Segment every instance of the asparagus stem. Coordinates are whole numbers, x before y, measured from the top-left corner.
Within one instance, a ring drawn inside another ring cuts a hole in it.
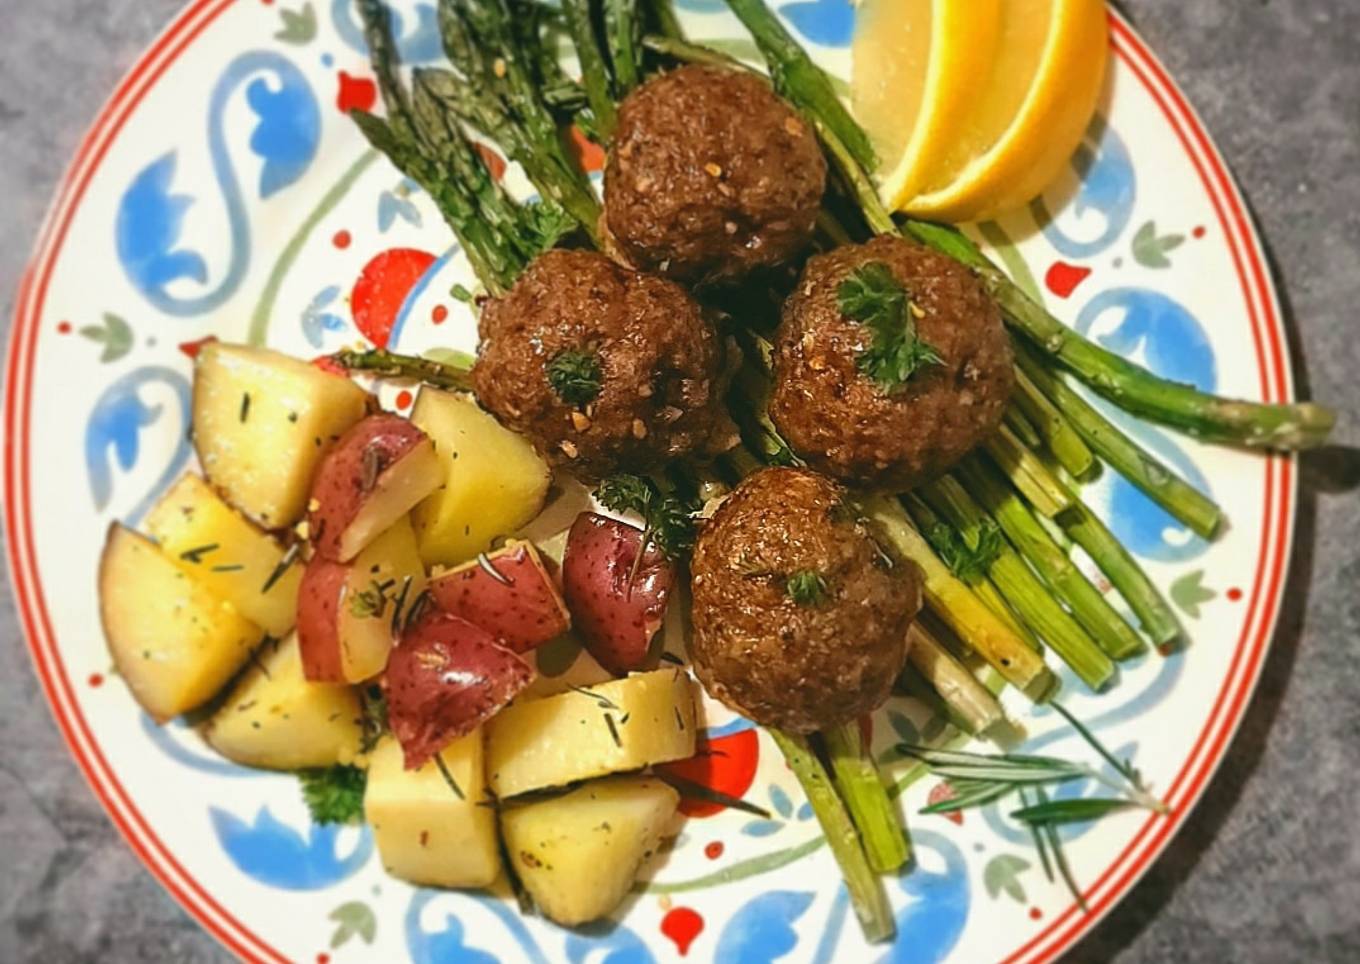
[[[1000,702],[977,679],[974,675],[948,651],[921,622],[917,620],[909,631],[909,658],[911,666],[930,686],[951,712],[952,718],[966,731],[975,735],[984,733],[1005,718]]]
[[[683,40],[685,35],[674,8],[672,0],[643,0],[646,5],[647,21],[646,25],[649,32],[654,32],[661,37],[679,40]]]
[[[685,63],[708,65],[750,71],[749,67],[730,55],[712,48],[688,42],[679,36],[648,34],[641,39],[644,47],[667,58]]]
[[[616,91],[621,99],[641,82],[641,20],[637,7],[637,0],[604,0],[604,28],[610,53]]]
[[[825,74],[809,57],[797,40],[791,36],[762,0],[727,0],[729,6],[752,35],[767,61],[775,87],[785,97],[809,113],[820,117],[839,141],[845,144],[858,165],[867,170],[875,170],[878,162],[868,137],[839,99]]]
[[[1044,440],[1035,425],[1017,404],[1013,404],[1005,411],[1004,422],[1020,440],[1032,449],[1036,449],[1044,444]]]
[[[1181,636],[1182,629],[1172,607],[1133,556],[1095,514],[1078,499],[1071,514],[1064,517],[1063,530],[1088,554],[1123,597],[1138,619],[1143,631],[1160,651],[1167,652]]]
[[[617,111],[605,62],[598,41],[589,0],[562,0],[562,9],[577,55],[589,104],[601,134],[607,142],[611,138],[617,123]]]
[[[472,391],[470,370],[419,357],[394,353],[380,349],[364,351],[340,351],[330,357],[345,370],[363,372],[383,377],[414,379],[440,389],[459,391]]]
[[[1070,496],[1069,509],[1057,520],[1063,531],[1088,554],[1127,602],[1138,618],[1145,633],[1160,650],[1178,639],[1182,631],[1173,609],[1139,564],[1104,524],[1071,490],[1067,489]],[[1031,469],[1037,478],[1037,483],[1047,489],[1067,487],[1030,451]]]
[[[1084,481],[1092,477],[1099,469],[1095,456],[1075,428],[1030,378],[1018,364],[1016,370],[1016,388],[1011,411],[1021,411],[1029,420],[1058,463],[1075,479]],[[1028,442],[1034,448],[1038,443]]]
[[[364,0],[359,6],[371,59],[388,114],[386,120],[356,110],[351,116],[368,141],[428,192],[438,205],[446,221],[464,247],[475,273],[494,296],[505,292],[523,267],[511,232],[507,234],[503,224],[491,224],[479,216],[479,203],[469,184],[478,182],[477,166],[486,174],[479,158],[452,178],[440,165],[441,133],[428,124],[420,125],[410,98],[397,73],[398,63],[387,6],[377,0]],[[444,145],[455,151],[458,145]]]
[[[907,493],[900,500],[917,528],[944,558],[946,552],[941,540],[951,532],[967,546],[975,548],[981,543],[984,524],[995,525],[981,512],[967,520],[951,518],[947,522],[915,493]],[[991,576],[997,562],[994,557],[979,578],[973,580],[963,579],[988,606],[1036,651],[1042,651],[1042,643],[1007,600]],[[1003,543],[997,550],[997,556],[1012,551]],[[943,481],[953,481],[948,476]]]
[[[1115,666],[1095,641],[1054,598],[1050,590],[1040,582],[1028,565],[1010,545],[1005,545],[993,561],[989,574],[991,581],[1022,618],[1086,685],[1098,691],[1114,677]],[[908,504],[918,524],[929,524],[933,508],[962,530],[977,526],[990,518],[955,478],[949,475],[922,489],[926,502],[909,497]]]
[[[522,49],[506,0],[439,0],[438,15],[441,36],[448,57],[465,77],[473,96],[493,99],[499,120],[493,124],[498,130],[486,130],[521,164],[543,198],[554,201],[567,210],[598,246],[599,204],[589,181],[566,149],[555,118],[543,99],[541,84],[531,68],[543,59],[539,53]],[[507,130],[511,132],[509,140],[501,140]]]
[[[1112,659],[1126,659],[1143,651],[1145,643],[1081,572],[994,468],[972,455],[960,464],[959,471],[970,491],[993,517],[1019,551],[1070,608],[1077,621]]]
[[[1017,358],[1022,369],[1030,379],[1057,407],[1077,430],[1088,445],[1117,471],[1174,517],[1203,538],[1212,539],[1218,531],[1223,518],[1217,505],[1184,481],[1162,462],[1142,449],[1056,374],[1045,369],[1027,346],[1018,345]]]
[[[891,940],[895,934],[895,922],[882,884],[869,865],[864,848],[845,805],[834,789],[824,767],[803,737],[771,729],[770,733],[802,786],[843,875],[851,901],[867,940],[872,943]]]
[[[880,776],[878,769],[864,744],[862,732],[857,722],[851,722],[822,732],[822,736],[836,785],[858,831],[870,866],[878,874],[890,873],[905,865],[909,857],[909,846],[903,825]]]
[[[983,446],[1012,483],[1036,511],[1050,519],[1056,518],[1073,507],[1075,499],[1070,490],[1052,475],[1047,466],[1004,424]]]
[[[926,601],[964,643],[978,653],[1010,683],[1035,700],[1046,699],[1056,681],[1040,656],[961,581],[953,575],[911,523],[901,506],[884,496],[871,496],[861,503],[867,516],[878,525],[900,554],[911,560],[923,571]]]
[[[997,268],[970,239],[954,228],[907,219],[902,223],[907,235],[972,267],[998,302],[1010,323],[1049,359],[1060,363],[1087,385],[1128,412],[1208,441],[1277,450],[1307,449],[1325,443],[1335,423],[1335,411],[1313,403],[1267,404],[1221,398],[1198,390],[1189,385],[1167,380],[1093,343],[1052,316]]]

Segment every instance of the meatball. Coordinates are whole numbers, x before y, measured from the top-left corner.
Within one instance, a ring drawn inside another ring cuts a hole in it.
[[[906,240],[882,237],[863,245],[844,247],[811,259],[785,307],[775,341],[770,416],[792,450],[814,468],[837,478],[872,487],[903,491],[944,472],[999,427],[1014,384],[1012,351],[997,305],[972,272],[954,260]],[[839,286],[864,265],[883,264],[904,290],[919,339],[934,350],[940,361],[922,365],[902,384],[886,389],[860,369],[861,354],[874,343],[870,327],[842,314]]]
[[[723,341],[696,301],[675,282],[625,269],[598,253],[553,249],[534,261],[508,294],[487,304],[481,314],[479,355],[471,376],[479,402],[505,425],[531,439],[548,460],[591,482],[621,470],[649,472],[680,456],[714,454],[734,444],[737,435],[723,405],[725,360]]]
[[[692,563],[693,633],[689,651],[696,674],[712,696],[758,723],[804,734],[844,723],[878,708],[886,699],[907,658],[909,626],[921,606],[921,579],[914,565],[891,554],[844,504],[844,490],[835,482],[806,469],[772,468],[749,477],[722,504],[699,537]]]
[[[605,229],[618,253],[638,268],[657,271],[689,284],[739,279],[755,268],[780,264],[808,246],[826,183],[826,163],[813,132],[764,80],[748,73],[710,66],[686,66],[649,81],[624,99],[605,175]]]

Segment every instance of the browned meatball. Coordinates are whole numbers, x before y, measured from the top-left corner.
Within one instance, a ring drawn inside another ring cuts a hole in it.
[[[690,653],[696,674],[712,696],[758,723],[803,733],[835,726],[874,710],[884,702],[907,659],[907,631],[921,604],[921,580],[914,565],[893,556],[845,506],[843,488],[825,477],[804,469],[777,468],[759,471],[736,488],[705,527],[697,543],[692,563],[693,631]]]
[[[803,249],[810,241],[826,182],[826,165],[815,136],[793,110],[775,95],[767,82],[749,73],[709,66],[687,66],[648,81],[624,100],[605,176],[605,223],[615,247],[632,264],[688,283],[717,282],[740,278],[755,268],[780,264]]]
[[[736,434],[723,405],[724,350],[720,336],[689,293],[672,281],[623,268],[598,253],[554,249],[535,260],[508,294],[487,304],[480,317],[480,348],[472,379],[479,402],[508,427],[530,438],[549,460],[585,480],[596,480],[621,470],[648,472],[679,456],[711,454],[731,446]]]
[[[881,237],[863,245],[847,246],[811,259],[786,305],[776,338],[770,415],[791,448],[811,466],[834,477],[877,488],[904,490],[944,472],[998,428],[1014,384],[1012,351],[997,305],[971,271],[952,259],[905,240]],[[839,286],[861,267],[876,262],[885,265],[906,292],[919,338],[935,350],[942,362],[922,366],[903,384],[887,390],[859,368],[861,355],[874,342],[871,328],[841,313]]]

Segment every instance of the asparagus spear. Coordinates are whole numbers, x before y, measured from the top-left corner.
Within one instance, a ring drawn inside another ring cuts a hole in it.
[[[1180,637],[1181,630],[1173,609],[1135,559],[1098,517],[1073,494],[1068,511],[1059,516],[1058,523],[1066,534],[1089,555],[1127,602],[1138,618],[1144,632],[1162,650]],[[1039,477],[1036,483],[1046,489],[1065,488],[1064,483],[1050,472],[1046,466],[1029,451],[1033,472]]]
[[[1222,523],[1222,514],[1218,506],[1179,477],[1166,465],[1142,449],[1058,376],[1044,367],[1026,345],[1017,345],[1017,359],[1022,370],[1058,408],[1091,448],[1116,470],[1173,516],[1203,538],[1213,538]]]
[[[984,733],[1005,718],[999,702],[953,654],[918,620],[909,631],[909,658],[912,668],[944,704],[951,716],[962,729],[975,735]],[[904,673],[903,685],[912,691],[914,686]]]
[[[641,82],[641,20],[637,6],[637,0],[604,0],[604,27],[613,73],[615,88],[621,99]]]
[[[1035,425],[1017,404],[1011,404],[1007,409],[1004,416],[1004,422],[1020,440],[1032,449],[1036,449],[1044,444],[1044,440]]]
[[[1275,450],[1308,449],[1325,443],[1335,423],[1335,411],[1313,403],[1269,404],[1228,399],[1202,392],[1192,386],[1164,379],[1090,341],[1049,314],[990,261],[972,241],[954,228],[906,219],[903,226],[909,236],[973,268],[1000,305],[1008,320],[1048,359],[1060,363],[1091,388],[1126,411],[1208,441]]]
[[[1135,655],[1145,648],[1142,640],[1077,568],[1014,492],[991,466],[971,455],[960,464],[959,472],[971,491],[1002,528],[1010,540],[1072,611],[1077,620],[1112,659],[1125,659]]]
[[[1019,411],[1027,418],[1059,464],[1074,478],[1080,481],[1086,481],[1098,471],[1099,466],[1093,454],[1080,435],[1057,408],[1034,383],[1018,364],[1015,371],[1016,385],[1011,412]],[[1032,448],[1040,443],[1028,441]]]
[[[890,941],[895,934],[895,924],[882,883],[869,865],[863,846],[844,803],[835,791],[821,762],[803,737],[771,729],[770,733],[802,786],[840,868],[854,908],[868,942]]]
[[[1040,656],[998,616],[982,603],[966,584],[956,578],[932,550],[929,544],[910,522],[901,506],[885,496],[871,496],[861,502],[866,516],[875,522],[900,553],[918,565],[924,576],[926,598],[931,607],[961,640],[985,659],[1010,683],[1036,700],[1046,699],[1056,681]]]
[[[1054,598],[1016,551],[1008,544],[998,553],[989,570],[989,577],[1002,595],[1029,626],[1066,662],[1086,685],[1098,691],[1114,677],[1115,665],[1091,637]],[[990,518],[955,478],[949,475],[922,489],[925,500],[909,496],[906,503],[919,527],[926,528],[937,518],[936,510],[957,527],[966,529]]]
[[[617,112],[610,79],[598,41],[589,0],[562,0],[562,8],[577,55],[588,100],[600,134],[607,141],[611,138],[617,122]]]
[[[540,79],[532,68],[543,59],[535,53],[522,49],[506,0],[440,0],[438,14],[441,36],[447,54],[476,96],[493,98],[494,107],[483,109],[480,114],[496,113],[501,118],[496,130],[488,130],[522,166],[542,196],[559,204],[569,212],[592,239],[598,243],[599,204],[586,176],[569,154],[554,117],[544,101]]]
[[[1078,500],[1072,513],[1063,519],[1063,529],[1093,560],[1133,610],[1143,631],[1160,651],[1164,652],[1173,647],[1183,632],[1173,609],[1133,556],[1095,514]]]
[[[1069,489],[1057,480],[1037,456],[1004,424],[992,437],[985,441],[983,447],[1035,510],[1047,518],[1057,518],[1074,507],[1076,499]]]
[[[903,866],[909,858],[909,846],[899,817],[880,777],[879,772],[864,743],[862,730],[856,721],[821,732],[836,785],[858,831],[870,866],[876,873],[890,873]]]
[[[400,354],[381,349],[363,351],[342,350],[331,356],[334,361],[346,370],[366,373],[382,377],[411,379],[442,389],[454,391],[472,391],[471,373],[469,369],[443,363],[420,357]]]
[[[522,267],[513,239],[503,229],[485,221],[478,215],[478,202],[464,182],[442,170],[430,147],[431,132],[419,130],[410,97],[398,78],[395,45],[391,38],[389,12],[379,0],[365,0],[360,5],[372,65],[378,79],[388,116],[385,120],[363,112],[352,112],[354,121],[369,142],[428,192],[433,198],[465,250],[477,276],[494,295],[509,289]]]

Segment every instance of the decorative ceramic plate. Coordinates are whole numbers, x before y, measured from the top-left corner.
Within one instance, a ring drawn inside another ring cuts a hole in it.
[[[448,291],[471,277],[432,203],[367,147],[342,111],[376,100],[349,0],[194,0],[119,86],[79,150],[54,204],[18,301],[6,377],[5,509],[11,572],[37,672],[73,754],[126,840],[188,911],[235,953],[251,961],[573,961],[1038,961],[1058,957],[1122,897],[1173,837],[1219,763],[1254,687],[1277,613],[1295,509],[1292,462],[1206,447],[1121,419],[1138,439],[1224,505],[1232,525],[1213,546],[1191,535],[1111,472],[1089,497],[1178,605],[1192,642],[1179,652],[1126,664],[1117,687],[1097,698],[1067,675],[1066,703],[1117,752],[1130,753],[1174,814],[1123,813],[1068,832],[1066,850],[1090,911],[1044,877],[1027,835],[996,807],[948,817],[915,815],[939,786],[929,777],[905,790],[916,857],[910,873],[887,883],[901,939],[889,948],[863,944],[835,866],[799,789],[766,736],[710,706],[706,782],[768,808],[771,819],[698,810],[611,927],[568,932],[492,896],[415,889],[384,875],[367,829],[311,826],[294,778],[244,770],[213,758],[187,726],[153,727],[112,674],[97,615],[95,569],[106,527],[116,519],[132,524],[192,458],[186,435],[194,346],[207,337],[265,343],[308,358],[360,339],[406,351],[474,347],[474,318]],[[1112,14],[1113,70],[1099,116],[1067,179],[1021,214],[976,229],[1012,273],[1075,327],[1162,374],[1230,395],[1278,402],[1292,397],[1280,311],[1246,209],[1207,134],[1163,68],[1125,22]],[[848,76],[853,9],[842,0],[779,4],[780,13],[835,76]],[[874,747],[899,779],[910,774],[891,748],[902,739],[947,740],[946,722],[904,698],[875,716]],[[747,37],[718,0],[679,0],[689,34],[749,54]],[[432,3],[407,3],[398,33],[408,63],[440,59]],[[1028,734],[1024,749],[1080,754],[1080,741],[1049,713],[1009,704]],[[391,386],[383,399],[402,410],[411,394]],[[542,671],[562,673],[573,657],[559,653]]]

